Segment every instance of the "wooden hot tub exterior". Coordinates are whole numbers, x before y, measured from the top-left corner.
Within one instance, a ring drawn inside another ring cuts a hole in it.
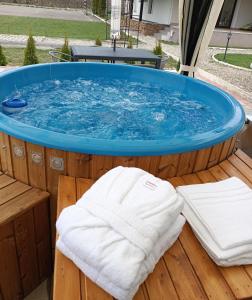
[[[4,173],[32,186],[48,191],[51,195],[52,199],[55,200],[57,196],[57,185],[59,175],[64,175],[87,178],[95,180],[112,168],[120,165],[124,166],[139,167],[163,179],[181,176],[206,169],[216,165],[227,158],[234,152],[236,145],[236,136],[233,137],[221,143],[205,149],[177,154],[157,156],[133,156],[129,157],[123,156],[107,156],[76,153],[53,149],[48,148],[23,141],[3,133],[0,133],[0,170]],[[54,212],[55,208],[52,202]]]

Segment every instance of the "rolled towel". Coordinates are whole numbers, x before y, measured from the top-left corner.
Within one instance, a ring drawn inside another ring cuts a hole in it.
[[[119,167],[110,171],[101,178],[90,188],[76,204],[63,210],[56,224],[60,237],[57,243],[58,249],[75,262],[78,267],[91,279],[116,298],[121,300],[132,299],[139,286],[153,270],[158,260],[164,252],[176,239],[181,231],[185,221],[183,217],[179,215],[183,207],[183,201],[178,199],[175,190],[167,181],[163,181],[140,169]]]
[[[203,246],[217,264],[226,266],[233,265],[248,264],[252,263],[252,191],[246,184],[236,177],[234,177],[215,183],[199,184],[179,187],[176,189],[185,202],[183,213],[195,232]]]

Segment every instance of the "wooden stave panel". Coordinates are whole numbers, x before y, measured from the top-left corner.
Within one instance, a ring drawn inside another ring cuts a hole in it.
[[[58,179],[60,175],[65,175],[96,180],[101,176],[114,167],[121,165],[131,167],[139,167],[151,173],[156,176],[164,179],[189,174],[195,171],[205,170],[209,165],[209,161],[211,157],[209,153],[209,149],[204,149],[196,151],[178,154],[155,156],[134,157],[120,156],[109,156],[82,154],[47,148],[19,140],[4,134],[0,132],[0,144],[1,139],[5,141],[7,152],[5,163],[1,162],[1,167],[6,166],[4,172],[13,173],[14,177],[33,186],[47,191],[51,194],[50,199],[50,205],[52,240],[52,246],[54,249],[56,212],[57,190]],[[218,154],[213,163],[211,163],[211,168],[221,160],[226,158],[225,153],[228,155],[234,153],[236,137],[230,138],[230,143],[227,154],[227,145],[225,152],[221,151],[217,151]],[[63,170],[53,170],[50,164],[50,160],[54,157],[63,160],[64,167]],[[17,158],[13,152],[13,145],[18,145],[24,149],[24,159]],[[40,153],[42,158],[40,164],[34,164],[31,156],[33,152]],[[216,152],[216,147],[223,150],[227,140],[221,144],[211,147],[211,153]]]
[[[27,157],[26,142],[23,141],[15,138],[10,136],[11,153],[13,168],[14,178],[26,184],[29,184],[28,177],[28,168]],[[20,155],[17,154],[19,151]]]
[[[39,277],[39,274],[37,266],[39,265],[39,257],[37,257],[39,235],[37,238],[35,227],[34,216],[33,218],[34,211],[37,207],[41,211],[41,205],[48,205],[48,201],[46,197],[39,205],[29,209],[20,215],[17,215],[14,219],[7,223],[1,223],[0,230],[0,282],[2,299],[6,300],[21,299],[32,291],[43,280],[50,275],[51,271],[47,272],[46,276]],[[51,266],[50,257],[50,248],[48,244],[43,249],[43,257],[47,265]],[[48,226],[39,229],[44,232],[43,235],[49,237]],[[48,254],[48,259],[45,258],[46,254]]]
[[[10,137],[7,135],[1,132],[0,133],[0,149],[1,167],[1,171],[3,171],[3,173],[12,177],[13,177],[13,169],[11,156]]]
[[[49,213],[49,201],[44,201],[34,207],[33,212],[34,220],[35,238],[37,250],[37,256],[39,272],[39,278],[41,283],[45,279],[51,274],[52,270],[51,244],[51,235]]]
[[[32,187],[39,188],[43,190],[47,190],[46,177],[46,167],[45,152],[45,148],[41,146],[29,143],[26,143],[27,153],[28,173],[29,183]]]
[[[23,293],[21,284],[19,268],[18,263],[18,259],[16,253],[16,248],[14,234],[14,230],[13,223],[9,223],[0,227],[0,254],[1,252],[0,259],[0,279],[1,291],[2,299],[6,300],[21,299],[23,298]],[[12,285],[8,284],[12,281]]]
[[[43,147],[9,137],[11,144],[17,144],[25,148],[25,156],[22,163],[23,168],[27,169],[20,175],[19,171],[15,170],[16,159],[13,153],[13,149],[11,149],[11,154],[14,174],[14,178],[30,184],[31,186],[46,190],[52,195],[52,199],[57,198],[57,183],[59,175],[65,175],[96,180],[109,170],[117,166],[134,167],[139,167],[163,179],[186,175],[213,167],[230,156],[234,152],[236,144],[236,137],[233,137],[221,143],[208,148],[195,151],[178,154],[174,154],[157,156],[119,156],[97,155],[85,154],[69,152]],[[53,156],[64,160],[64,169],[60,171],[51,169],[50,160]],[[32,151],[41,153],[42,157],[41,165],[34,166],[31,157]],[[52,209],[55,213],[55,208]]]
[[[57,200],[58,180],[60,175],[67,175],[67,156],[66,152],[59,150],[46,148],[45,152],[46,154],[46,170],[47,190],[50,194],[50,215],[51,223],[52,245],[52,249],[54,249],[56,232],[55,224],[56,222]],[[52,167],[52,163],[53,159],[59,159],[62,163],[63,165],[61,170],[53,169]]]
[[[19,266],[22,284],[24,295],[28,295],[28,293],[38,286],[39,282],[39,277],[38,262],[37,258],[35,237],[34,222],[33,213],[31,209],[30,211],[26,212],[22,215],[18,217],[14,220],[15,240],[16,240],[17,254],[19,258]],[[29,243],[26,242],[29,240]]]

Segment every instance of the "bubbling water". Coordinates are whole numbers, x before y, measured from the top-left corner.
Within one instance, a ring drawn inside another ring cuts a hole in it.
[[[94,79],[78,78],[74,80],[49,80],[24,86],[18,90],[18,95],[29,103],[22,111],[10,115],[11,118],[26,124],[48,130],[63,133],[103,139],[146,140],[155,140],[166,139],[170,136],[187,136],[205,132],[214,128],[220,123],[221,117],[217,112],[213,112],[210,105],[199,99],[192,99],[180,92],[147,83],[135,82],[124,79],[118,80]],[[12,97],[17,94],[16,90],[6,98]]]

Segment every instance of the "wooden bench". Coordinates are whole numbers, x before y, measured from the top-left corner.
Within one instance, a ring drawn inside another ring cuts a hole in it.
[[[154,271],[141,286],[134,300],[166,300],[186,299],[190,300],[207,299],[225,300],[226,299],[252,299],[252,265],[246,266],[223,268],[225,267],[219,267],[212,261],[196,239],[189,225],[186,224],[179,238],[176,242],[165,254],[157,265]],[[54,288],[54,300],[112,300],[113,298],[92,282],[69,260],[56,250],[55,259]],[[187,184],[212,182],[224,179],[232,176],[236,176],[252,187],[252,160],[239,149],[235,154],[217,166],[213,167],[208,170],[180,177],[176,177],[169,180],[174,186]],[[61,176],[59,182],[58,207],[58,216],[63,208],[72,204],[92,185],[92,181],[90,180]]]
[[[32,187],[16,180],[0,172],[0,300],[13,300],[22,299],[27,295],[45,279],[51,274],[51,256],[50,237],[48,193]]]

